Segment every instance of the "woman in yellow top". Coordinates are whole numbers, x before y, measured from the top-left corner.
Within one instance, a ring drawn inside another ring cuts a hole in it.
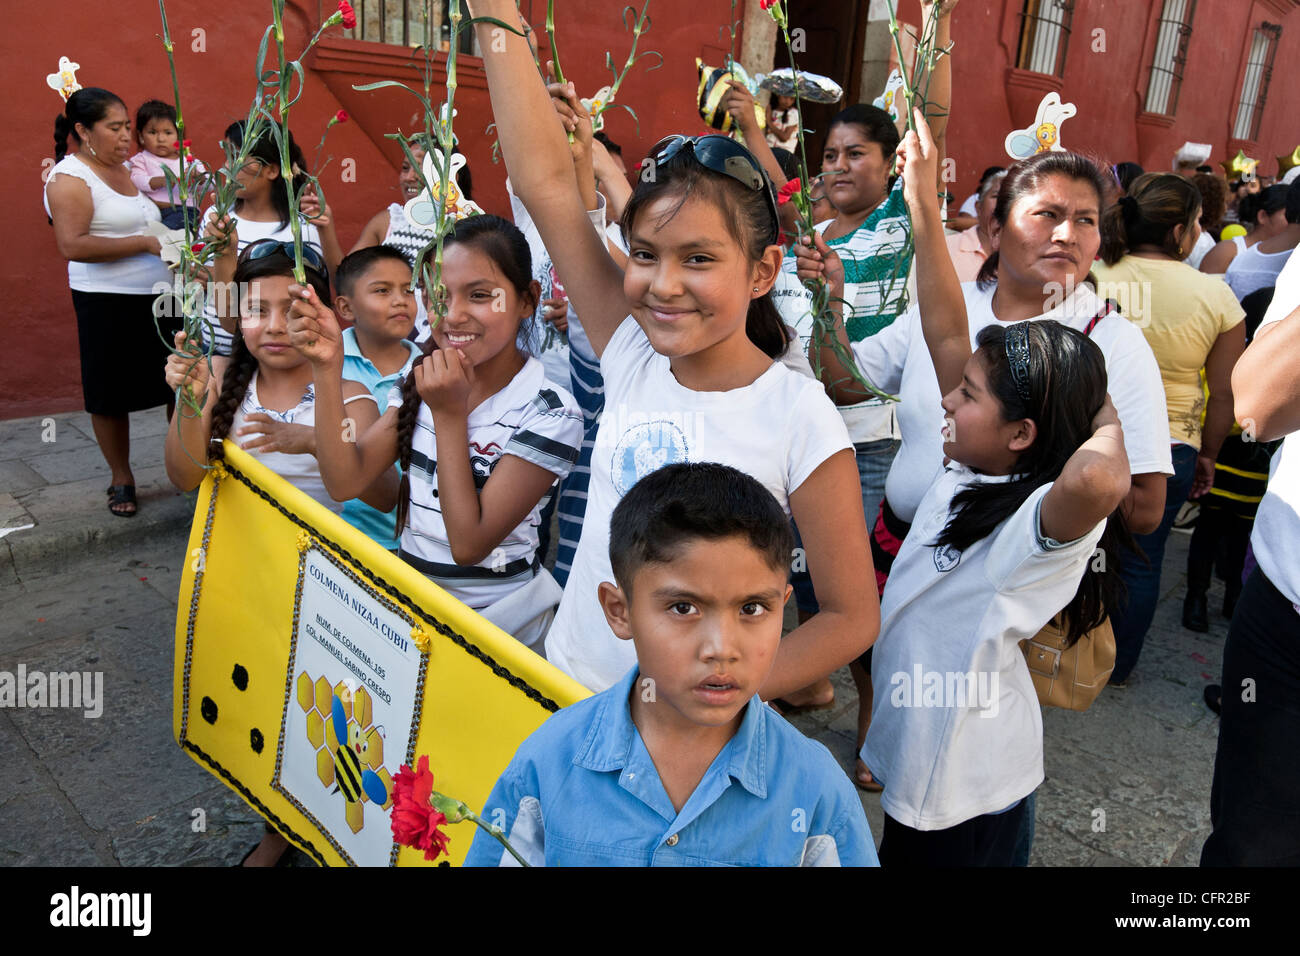
[[[1133,181],[1127,195],[1103,213],[1101,263],[1095,267],[1099,295],[1116,301],[1124,314],[1142,330],[1158,361],[1166,394],[1174,473],[1168,480],[1164,519],[1155,532],[1135,537],[1150,566],[1136,556],[1126,556],[1121,571],[1129,593],[1126,605],[1111,611],[1118,655],[1110,683],[1122,685],[1137,662],[1156,604],[1165,545],[1174,520],[1185,499],[1205,494],[1211,487],[1219,448],[1234,422],[1230,374],[1244,347],[1244,312],[1230,289],[1221,279],[1203,274],[1183,262],[1198,238],[1201,195],[1189,180],[1172,174],[1149,173]],[[1199,378],[1204,367],[1209,388],[1208,405]]]

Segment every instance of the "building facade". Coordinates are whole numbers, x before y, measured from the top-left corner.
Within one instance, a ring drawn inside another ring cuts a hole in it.
[[[1004,135],[1033,121],[1037,103],[1052,90],[1079,110],[1062,128],[1062,143],[1111,163],[1132,159],[1150,170],[1170,169],[1175,151],[1185,141],[1209,143],[1214,164],[1243,149],[1268,176],[1277,173],[1276,157],[1300,146],[1300,88],[1288,69],[1300,59],[1300,0],[962,0],[953,16],[954,96],[948,146],[958,200],[971,192],[983,167],[1006,163]],[[52,123],[63,102],[44,82],[63,56],[81,64],[78,81],[117,92],[132,110],[146,98],[174,99],[155,8],[143,3],[124,9],[78,0],[38,31],[13,29],[0,38],[0,48],[15,95],[10,137],[1,147],[0,197],[10,238],[0,268],[6,313],[0,323],[0,418],[47,414],[81,408],[76,330],[65,274],[41,201],[41,182],[53,162]],[[417,0],[357,0],[360,21],[350,37],[335,29],[305,61],[305,87],[291,114],[294,133],[312,165],[329,160],[321,179],[346,250],[372,215],[396,199],[400,149],[388,135],[419,129],[421,108],[409,94],[392,88],[360,93],[352,87],[389,79],[420,87],[422,56],[411,50],[423,38]],[[731,50],[751,70],[771,69],[776,34],[755,0],[736,0],[735,39],[728,30],[732,0],[649,0],[652,23],[639,48],[662,54],[663,66],[649,72],[650,58],[630,72],[618,98],[636,112],[607,113],[607,133],[622,144],[630,167],[665,133],[703,131],[695,109],[696,57],[719,66]],[[271,14],[267,0],[172,0],[168,5],[188,134],[200,159],[219,162],[218,139],[227,124],[245,115],[254,92],[254,57]],[[845,88],[847,102],[871,101],[883,88],[893,57],[884,0],[787,0],[792,24],[804,27],[796,60],[801,67],[829,75]],[[586,96],[611,81],[604,54],[620,67],[632,43],[618,4],[602,0],[559,0],[556,33],[564,70]],[[490,106],[481,62],[468,38],[459,64],[456,130],[474,176],[475,198],[486,210],[508,215],[503,167],[493,162]],[[287,48],[298,50],[336,5],[332,0],[288,0]],[[831,109],[808,110],[814,165]],[[352,120],[331,129],[318,158],[312,154],[327,121],[341,108]],[[520,0],[526,20],[543,23],[545,0]],[[919,24],[918,0],[900,0],[899,18]],[[440,100],[445,55],[435,60],[433,97]]]

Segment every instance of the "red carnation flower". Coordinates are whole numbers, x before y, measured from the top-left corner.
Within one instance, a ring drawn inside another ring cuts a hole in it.
[[[334,118],[335,122],[340,123],[348,122],[349,116],[345,110],[340,109],[336,114]]]
[[[793,196],[800,192],[801,188],[801,182],[800,178],[795,178],[790,180],[780,188],[777,198],[778,205],[782,205],[790,201]]]
[[[432,861],[447,851],[449,840],[440,828],[448,822],[444,814],[434,809],[430,803],[434,778],[428,767],[428,757],[421,755],[415,771],[403,764],[393,779],[393,799],[391,825],[394,840],[401,845],[423,850],[426,860]]]
[[[777,0],[760,0],[760,9],[765,10],[763,11],[769,10],[779,1]]]
[[[342,25],[347,29],[353,29],[356,25],[356,18],[355,13],[350,3],[345,0],[339,0],[338,8],[342,15]]]
[[[202,251],[206,244],[202,242],[197,242],[191,245],[191,251],[196,254]]]
[[[187,149],[191,148],[192,144],[192,140],[186,139],[182,141],[182,146]]]

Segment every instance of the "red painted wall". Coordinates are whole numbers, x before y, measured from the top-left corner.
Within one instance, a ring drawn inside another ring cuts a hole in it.
[[[132,110],[145,98],[173,99],[153,4],[138,3],[129,15],[106,15],[104,6],[79,2],[59,8],[57,29],[13,29],[0,36],[0,53],[12,91],[9,133],[0,149],[0,199],[10,240],[0,264],[5,310],[0,323],[0,419],[81,408],[76,332],[65,271],[41,205],[41,176],[52,160],[52,128],[62,100],[44,84],[62,54],[82,64],[79,80],[117,92]],[[1062,128],[1065,145],[1114,161],[1135,159],[1149,169],[1168,169],[1175,149],[1186,139],[1214,144],[1213,163],[1225,158],[1251,33],[1261,19],[1284,25],[1257,149],[1264,174],[1276,172],[1275,156],[1300,144],[1300,86],[1289,80],[1288,65],[1300,61],[1300,16],[1285,16],[1297,0],[1199,0],[1176,123],[1168,129],[1137,125],[1154,43],[1160,1],[1078,0],[1061,92],[1080,112]],[[325,121],[342,106],[355,120],[331,130],[323,155],[335,157],[323,176],[344,247],[348,249],[369,217],[395,198],[400,149],[383,135],[399,128],[413,132],[413,99],[401,91],[353,92],[350,85],[394,76],[416,85],[419,76],[402,49],[340,40],[326,44],[309,62],[307,88],[292,113],[294,132],[311,160]],[[1006,79],[1018,42],[1022,0],[982,3],[967,0],[954,13],[954,109],[947,150],[957,164],[959,200],[969,194],[984,166],[1008,162],[1001,144],[1006,133],[1029,122],[1041,92],[1010,88]],[[270,9],[266,0],[228,0],[227,4],[173,0],[168,4],[188,132],[201,159],[220,159],[215,144],[227,124],[245,114],[252,95],[254,58]],[[607,113],[607,131],[623,148],[630,167],[665,133],[703,131],[694,107],[695,56],[720,65],[730,41],[719,29],[729,19],[731,0],[651,0],[652,25],[640,48],[664,54],[664,68],[647,73],[644,60],[626,81],[619,99],[635,109],[640,125],[621,109]],[[619,15],[623,4],[599,0],[564,0],[556,14],[562,66],[586,96],[611,80],[604,51],[621,67],[631,43]],[[506,213],[503,167],[491,163],[490,111],[480,60],[463,57],[459,76],[457,131],[475,176],[475,198],[489,211]],[[317,0],[291,0],[287,28],[289,50],[299,50],[316,24]],[[526,18],[539,26],[544,18],[544,0],[521,0]],[[900,17],[919,23],[917,0],[903,0]],[[1105,29],[1106,53],[1091,52],[1093,29]],[[356,182],[340,182],[344,157],[355,162]],[[205,52],[194,51],[193,29],[204,30]]]
[[[1170,171],[1175,151],[1187,140],[1213,145],[1212,165],[1236,155],[1236,144],[1229,145],[1253,30],[1263,21],[1283,26],[1258,140],[1248,155],[1261,160],[1261,174],[1277,175],[1276,155],[1290,153],[1300,142],[1300,88],[1289,67],[1300,60],[1300,17],[1294,0],[1198,0],[1174,124],[1166,128],[1136,122],[1144,103],[1162,3],[1158,0],[1077,0],[1060,93],[1063,101],[1076,103],[1079,113],[1062,125],[1062,141],[1067,148],[1095,155],[1110,164],[1131,159],[1150,171]],[[960,202],[973,191],[984,167],[1010,163],[1002,145],[1006,133],[1030,123],[1043,92],[1016,89],[1007,84],[1008,69],[1016,62],[1023,0],[1004,0],[981,5],[962,3],[954,13],[954,101],[947,154],[957,162],[958,183],[953,189]],[[1105,52],[1093,52],[1093,30],[1104,30]]]
[[[53,121],[63,102],[44,82],[63,54],[82,65],[77,77],[84,86],[103,86],[122,97],[132,112],[146,98],[174,99],[155,6],[138,2],[128,12],[85,2],[60,6],[56,27],[7,30],[0,37],[0,61],[5,62],[12,98],[8,135],[0,149],[0,207],[6,210],[7,243],[0,267],[5,309],[0,324],[0,420],[81,408],[78,347],[64,260],[59,257],[41,202],[42,175],[53,161]],[[355,120],[332,128],[321,157],[333,156],[323,178],[345,251],[371,216],[395,199],[400,148],[383,136],[397,129],[414,132],[413,99],[399,90],[356,93],[349,86],[395,75],[416,86],[420,77],[402,49],[339,40],[309,59],[306,90],[290,115],[294,133],[311,162],[326,121],[342,106]],[[271,12],[267,0],[230,0],[223,4],[186,0],[170,0],[168,7],[188,135],[199,158],[216,163],[222,155],[215,145],[227,124],[245,115],[254,90],[254,57]],[[695,56],[720,63],[730,41],[716,31],[729,18],[730,0],[651,0],[652,23],[639,48],[663,52],[665,66],[647,74],[644,60],[625,81],[619,98],[637,111],[641,128],[621,109],[607,113],[607,131],[634,163],[664,132],[700,130],[694,108]],[[613,79],[603,62],[606,49],[621,68],[632,41],[620,18],[621,5],[602,0],[565,0],[556,15],[562,66],[586,96]],[[480,59],[461,58],[456,128],[475,177],[475,197],[487,210],[508,215],[503,167],[491,163],[490,111]],[[332,10],[334,3],[290,0],[286,26],[288,51],[299,51],[317,25],[317,9]],[[546,9],[543,0],[523,0],[522,8],[531,23],[542,25]],[[356,182],[341,182],[344,157],[355,161]],[[202,29],[205,51],[195,52],[191,30]]]

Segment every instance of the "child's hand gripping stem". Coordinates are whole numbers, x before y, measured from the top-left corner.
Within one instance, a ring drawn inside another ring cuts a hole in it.
[[[923,112],[918,108],[913,111],[913,128],[906,133],[897,151],[897,171],[904,181],[904,195],[912,218],[919,310],[926,342],[931,354],[942,395],[960,385],[965,366],[972,353],[964,297],[946,245],[938,197],[935,188],[939,152]]]

